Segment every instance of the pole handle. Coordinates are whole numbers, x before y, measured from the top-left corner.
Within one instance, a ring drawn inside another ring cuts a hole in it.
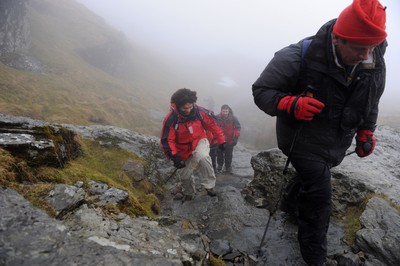
[[[313,86],[312,85],[308,85],[306,90],[304,94],[305,96],[309,97],[313,97],[313,93],[318,90]]]

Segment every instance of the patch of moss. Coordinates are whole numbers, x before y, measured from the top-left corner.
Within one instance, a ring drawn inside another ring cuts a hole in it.
[[[382,194],[374,193],[369,193],[359,205],[355,206],[351,206],[346,209],[346,214],[348,214],[344,217],[345,235],[345,241],[350,245],[354,245],[355,237],[357,232],[362,229],[361,223],[360,222],[360,218],[362,214],[365,210],[367,204],[370,199],[374,197],[378,197],[384,199],[390,205],[394,208],[400,211],[400,206],[395,204],[386,196]]]
[[[365,208],[365,206],[362,207],[358,206],[351,206],[353,207],[348,207],[346,211],[347,214],[344,218],[345,234],[344,239],[345,237],[345,242],[349,244],[350,246],[354,244],[355,238],[356,233],[361,229],[361,225],[359,219],[361,215]]]
[[[4,185],[6,186],[11,182],[15,182],[16,180],[16,173],[12,170],[14,165],[16,161],[14,157],[7,151],[1,148],[0,149],[0,185]]]
[[[14,183],[34,183],[39,181],[33,173],[31,168],[26,164],[26,162],[20,159],[13,156],[10,152],[0,148],[0,184],[8,187]]]
[[[181,228],[184,229],[192,229],[193,227],[193,226],[190,220],[183,220],[181,224]]]
[[[142,181],[137,182],[123,172],[122,165],[128,161],[134,161],[138,163],[143,163],[143,160],[135,154],[118,147],[105,147],[92,140],[86,139],[81,139],[82,155],[75,159],[68,162],[64,168],[57,168],[48,166],[44,166],[35,168],[30,167],[10,155],[7,151],[0,149],[0,163],[2,176],[0,179],[0,184],[16,189],[21,194],[42,209],[49,209],[47,205],[43,199],[51,189],[54,184],[61,183],[72,185],[79,181],[83,181],[85,190],[88,188],[88,182],[92,180],[102,182],[106,184],[128,192],[129,196],[125,203],[119,204],[110,211],[115,212],[123,212],[133,216],[144,216],[153,217],[160,212],[160,204],[157,197],[152,193],[155,189],[151,183],[145,177]]]
[[[210,254],[210,265],[215,266],[224,266],[226,265],[224,261],[221,256],[217,257],[212,254]]]
[[[54,144],[54,148],[61,166],[64,166],[65,162],[73,159],[78,157],[82,152],[81,145],[81,141],[78,135],[77,136],[74,132],[63,127],[57,127],[57,128],[49,126],[44,126],[40,128],[36,128],[40,133],[41,131],[46,138],[51,139]]]
[[[56,215],[55,211],[48,205],[45,199],[49,193],[53,188],[53,184],[24,184],[14,183],[9,187],[15,190],[20,194],[24,196],[24,198],[28,200],[32,205],[45,211],[46,211],[49,216],[55,217]]]

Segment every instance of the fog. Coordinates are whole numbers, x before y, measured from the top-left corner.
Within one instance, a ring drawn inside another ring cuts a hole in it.
[[[255,117],[264,114],[256,108],[252,100],[251,87],[273,55],[278,50],[307,36],[314,35],[321,26],[330,19],[336,18],[341,11],[353,1],[349,0],[324,1],[318,0],[293,1],[289,0],[274,1],[256,0],[245,1],[241,0],[174,0],[170,1],[152,0],[118,0],[110,1],[88,0],[78,0],[106,20],[108,24],[123,32],[130,40],[167,60],[169,67],[182,70],[173,79],[175,88],[159,88],[173,91],[182,87],[190,88],[198,91],[199,103],[218,111],[221,104],[227,103],[243,113],[245,108]],[[387,29],[389,46],[386,53],[387,71],[387,81],[386,90],[381,100],[381,113],[400,113],[399,103],[400,95],[399,55],[400,39],[400,2],[393,0],[381,0],[382,5],[387,6]]]

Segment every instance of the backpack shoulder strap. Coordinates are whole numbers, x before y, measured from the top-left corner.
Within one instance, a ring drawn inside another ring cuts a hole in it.
[[[205,129],[205,124],[204,126],[203,118],[200,112],[200,110],[204,112],[212,117],[214,117],[213,113],[209,110],[203,107],[197,106],[196,112],[199,119],[201,123],[203,128]]]
[[[214,118],[214,115],[211,110],[210,112],[209,110],[202,107],[194,106],[195,110],[196,116],[201,123],[203,128],[205,129],[205,128],[202,115],[201,116],[200,110],[201,110]],[[173,114],[174,122],[174,127],[175,131],[177,130],[179,125],[178,116],[176,113],[176,112],[173,111],[172,116]],[[173,110],[174,110],[172,106],[171,108]]]
[[[308,38],[304,39],[302,43],[301,54],[301,66],[303,67],[304,64],[303,63],[305,55],[312,41],[312,39],[311,38]]]
[[[304,90],[304,86],[305,88],[308,84],[307,66],[304,59],[307,53],[309,47],[313,39],[313,37],[307,37],[302,40],[301,47],[301,59],[300,64],[299,75],[296,86],[296,90],[295,94],[301,94]]]
[[[172,112],[171,116],[173,117],[173,121],[175,132],[178,128],[178,116],[175,111],[174,107],[170,106],[170,109]]]
[[[198,105],[198,110],[197,110],[199,118],[199,119],[201,122],[204,129],[206,130],[205,124],[204,124],[202,115],[201,115],[200,111],[204,112],[204,113],[210,117],[218,124],[219,119],[218,115],[216,115],[213,111],[203,107],[199,106]]]

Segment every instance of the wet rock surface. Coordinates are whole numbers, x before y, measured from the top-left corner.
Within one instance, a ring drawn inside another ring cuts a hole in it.
[[[0,187],[0,265],[7,265],[209,265],[210,256],[220,257],[226,265],[304,265],[298,249],[296,223],[284,212],[279,209],[272,216],[266,232],[266,225],[281,189],[289,180],[294,171],[291,167],[287,176],[281,174],[286,158],[276,149],[263,152],[249,151],[239,143],[234,150],[233,174],[217,174],[216,197],[210,197],[200,186],[195,197],[188,201],[173,199],[179,187],[179,174],[173,176],[166,185],[168,191],[162,198],[161,216],[153,220],[145,217],[131,217],[125,214],[108,214],[103,212],[101,198],[112,204],[123,199],[124,193],[97,183],[92,185],[90,194],[82,194],[80,183],[70,186],[60,184],[54,188],[48,197],[49,203],[60,214],[56,220],[33,206],[13,190]],[[389,127],[377,128],[378,143],[375,154],[363,159],[353,155],[346,157],[342,165],[333,170],[333,178],[335,215],[339,218],[347,214],[347,206],[357,206],[369,192],[382,193],[396,203],[400,186],[399,157],[397,150],[399,132]],[[332,218],[328,233],[328,255],[333,265],[399,265],[399,211],[377,196],[371,198],[360,220],[363,228],[357,232],[355,244],[349,247],[344,240],[344,226],[341,219]],[[148,156],[149,144],[157,142],[157,138],[141,135],[128,130],[106,126],[83,127],[71,125],[62,125],[75,132],[98,141],[105,145],[117,145],[134,152],[143,157]],[[145,173],[150,179],[161,175],[165,180],[174,171],[172,164],[159,153],[154,151],[154,171]],[[8,117],[10,121],[39,125],[43,123],[25,118]],[[95,196],[97,200],[87,200],[90,196]]]
[[[75,139],[76,133],[60,126],[54,126],[40,121],[36,121],[26,118],[9,116],[0,114],[0,147],[9,151],[15,156],[24,159],[29,165],[34,166],[46,165],[58,167],[62,167],[65,163],[81,154],[80,144]]]

